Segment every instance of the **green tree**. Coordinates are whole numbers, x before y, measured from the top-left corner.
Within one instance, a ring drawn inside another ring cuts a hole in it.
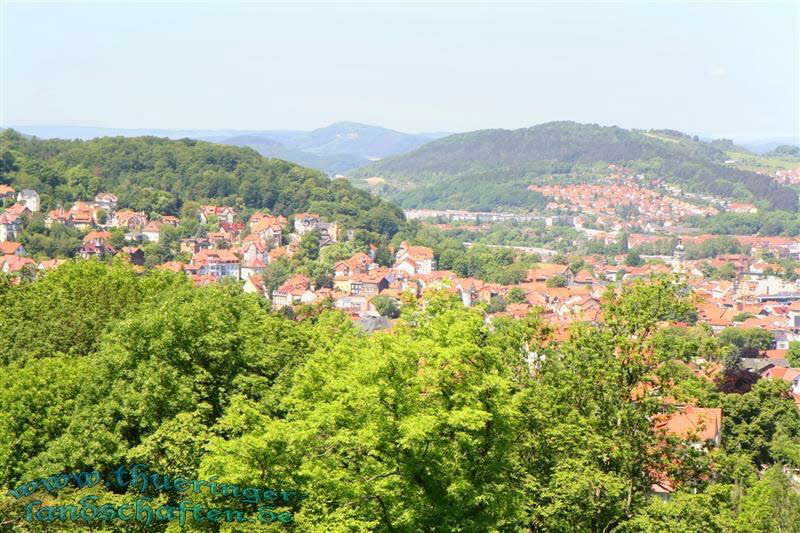
[[[319,231],[314,230],[304,234],[300,241],[300,254],[301,258],[314,260],[319,257],[319,253],[321,238]]]
[[[507,299],[509,303],[523,303],[527,301],[527,296],[524,290],[518,287],[514,287],[508,291],[507,295]]]
[[[789,343],[789,348],[787,354],[787,359],[789,363],[792,367],[800,367],[800,342],[794,341]]]
[[[505,311],[506,307],[506,299],[501,295],[494,295],[490,300],[486,308],[487,313],[496,313]]]
[[[736,519],[735,528],[736,532],[751,532],[766,533],[778,531],[796,531],[800,522],[800,497],[780,468],[776,465],[768,469],[761,480],[746,492],[740,503],[740,511]]]
[[[755,383],[751,390],[744,394],[731,393],[723,396],[722,406],[725,417],[722,440],[725,449],[732,453],[747,454],[756,465],[776,463],[775,446],[782,443],[774,439],[783,436],[797,440],[800,436],[800,414],[788,390],[788,384],[782,381],[762,379]]]
[[[371,301],[380,315],[392,318],[397,318],[400,314],[400,308],[396,300],[393,298],[385,296],[377,296]]]
[[[630,267],[638,267],[643,265],[644,263],[643,259],[639,255],[638,253],[634,252],[630,252],[626,257],[624,264]]]
[[[754,328],[746,329],[742,328],[728,327],[723,330],[719,335],[719,341],[723,344],[729,345],[733,350],[737,351],[740,357],[758,357],[760,351],[771,349],[774,343],[774,338],[771,332],[767,330],[759,328]]]

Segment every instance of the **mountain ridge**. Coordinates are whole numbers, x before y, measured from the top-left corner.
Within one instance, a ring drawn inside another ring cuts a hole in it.
[[[512,202],[488,205],[486,200],[473,196],[482,207],[526,207],[525,202],[535,200],[524,192],[531,180],[551,175],[567,176],[577,170],[603,163],[632,165],[641,173],[679,183],[691,192],[705,193],[723,197],[762,202],[771,209],[796,211],[798,203],[796,191],[774,183],[770,177],[728,166],[728,150],[742,149],[727,140],[705,142],[676,130],[629,130],[615,126],[559,121],[513,130],[489,129],[457,134],[435,140],[409,152],[374,163],[350,173],[355,180],[372,178],[372,188],[407,207],[442,206],[457,208],[475,207],[464,201],[463,189],[480,188],[484,197],[492,194],[495,188],[503,188],[502,198]]]
[[[267,157],[279,158],[305,166],[309,166],[334,174],[360,167],[374,161],[419,147],[437,137],[438,133],[405,133],[383,127],[342,120],[314,130],[217,130],[189,129],[184,130],[108,128],[89,126],[46,125],[13,127],[17,131],[42,138],[79,139],[86,140],[103,137],[115,136],[132,137],[149,136],[164,137],[172,139],[189,138],[221,144],[250,147]]]

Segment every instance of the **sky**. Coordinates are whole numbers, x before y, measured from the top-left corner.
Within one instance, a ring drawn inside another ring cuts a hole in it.
[[[640,128],[671,128],[694,134],[747,139],[798,137],[800,129],[800,1],[523,2],[292,2],[144,2],[134,3],[0,0],[0,126],[58,124],[127,128],[194,129],[312,129],[342,120],[375,124],[407,132],[464,131],[486,128],[521,128],[556,119]]]

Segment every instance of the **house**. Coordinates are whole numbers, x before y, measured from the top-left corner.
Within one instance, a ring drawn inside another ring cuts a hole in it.
[[[95,205],[99,208],[108,211],[112,211],[116,209],[118,201],[118,198],[115,194],[106,192],[100,192],[95,197]]]
[[[18,242],[8,241],[0,242],[0,255],[12,255],[21,256],[25,254],[25,250],[22,244]]]
[[[433,251],[431,248],[420,246],[411,246],[405,241],[403,241],[396,252],[395,259],[395,269],[407,273],[408,275],[421,274],[429,274],[436,269],[436,264]]]
[[[357,273],[352,275],[349,279],[349,292],[353,295],[361,295],[368,297],[377,295],[383,290],[388,288],[390,284],[390,274],[389,269],[383,268],[381,269],[376,269],[371,272],[365,273]],[[336,283],[338,289],[340,285]]]
[[[16,197],[15,190],[11,187],[7,185],[0,184],[0,200],[4,199],[8,199],[12,200]],[[3,204],[0,202],[0,206]]]
[[[160,230],[162,223],[154,220],[147,223],[142,230],[142,233],[145,239],[149,242],[158,243],[160,238]]]
[[[180,224],[180,220],[178,217],[170,215],[162,215],[161,220],[162,223],[165,224],[175,227],[176,227]]]
[[[238,251],[242,257],[241,274],[243,278],[247,280],[254,275],[261,274],[268,265],[269,259],[269,253],[267,245],[258,235],[251,234],[246,237],[244,242]]]
[[[282,285],[272,293],[272,307],[276,310],[284,307],[293,305],[300,302],[302,297],[308,292],[313,293],[309,279],[301,274],[296,274],[290,278]]]
[[[69,212],[63,208],[59,208],[54,210],[49,211],[45,218],[44,224],[47,229],[51,228],[53,223],[57,223],[61,224],[66,225],[67,221],[69,217]]]
[[[282,246],[283,228],[287,221],[283,216],[275,217],[259,214],[259,217],[253,216],[250,221],[250,227],[253,234],[258,235],[271,249]]]
[[[192,257],[190,265],[197,268],[197,275],[211,275],[217,277],[231,277],[240,278],[240,260],[238,256],[230,250],[222,250],[202,249]]]
[[[66,224],[73,227],[84,230],[91,229],[96,225],[97,221],[96,212],[96,208],[92,205],[85,202],[76,202],[67,213]]]
[[[36,212],[40,211],[41,203],[40,198],[37,192],[33,190],[29,189],[24,189],[18,193],[17,198],[17,202],[24,204],[30,212]]]
[[[371,257],[363,252],[359,252],[350,258],[345,260],[340,261],[334,264],[334,276],[341,278],[350,276],[357,273],[361,274],[366,273],[373,268],[377,266]]]
[[[269,258],[268,254],[269,250],[267,243],[258,235],[254,234],[249,234],[244,240],[239,250],[243,260],[243,262],[253,262],[257,260],[268,262]]]
[[[217,206],[207,205],[205,206],[201,206],[198,214],[200,222],[204,224],[208,223],[212,217],[216,217],[220,223],[225,222],[232,224],[235,220],[236,212],[235,208],[224,206]]]
[[[16,239],[22,231],[22,219],[17,215],[10,213],[6,210],[0,214],[0,242],[8,241]]]
[[[84,241],[84,242],[79,251],[79,256],[84,259],[91,259],[93,258],[103,260],[113,255],[116,251],[111,244],[104,240],[100,242],[96,239],[91,241]]]
[[[143,212],[137,212],[130,210],[122,210],[115,212],[111,222],[111,227],[118,227],[130,230],[137,230],[145,226],[147,222],[147,215]]]
[[[251,275],[246,277],[246,280],[243,286],[243,292],[249,294],[256,294],[263,297],[267,296],[266,292],[266,288],[263,277],[259,275]]]
[[[312,213],[299,213],[294,215],[294,231],[300,236],[317,229],[321,221],[320,215]]]
[[[182,253],[195,254],[202,250],[211,248],[212,244],[209,239],[200,237],[189,238],[181,239],[180,244],[180,250]]]
[[[144,251],[138,247],[127,246],[123,247],[121,251],[127,256],[129,261],[132,265],[139,266],[143,266],[145,263],[145,258]]]
[[[241,278],[247,279],[254,275],[258,275],[262,274],[268,265],[265,261],[257,257],[256,259],[248,261],[242,261],[240,269],[241,269]]]
[[[339,231],[338,226],[335,222],[331,223],[321,221],[317,227],[320,233],[320,246],[324,246],[338,242],[338,237]]]
[[[348,295],[335,298],[334,305],[335,308],[351,315],[352,316],[358,316],[367,311],[367,298],[360,295]]]

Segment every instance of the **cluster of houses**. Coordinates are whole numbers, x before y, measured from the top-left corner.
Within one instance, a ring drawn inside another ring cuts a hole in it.
[[[699,206],[642,186],[632,180],[619,183],[605,184],[531,185],[528,189],[539,192],[551,200],[546,208],[557,210],[577,210],[581,212],[595,215],[621,225],[621,229],[636,226],[643,227],[649,224],[674,225],[682,218],[688,216],[710,216],[718,213],[717,208],[710,206]],[[624,221],[617,216],[620,207],[629,207],[631,211],[630,216]]]
[[[31,214],[40,211],[41,207],[41,203],[39,195],[35,191],[27,189],[17,192],[11,187],[7,185],[0,185],[0,206],[10,203],[12,204],[3,210],[0,214],[0,242],[12,241],[19,236],[23,229],[26,218]]]
[[[679,273],[699,298],[698,317],[717,333],[728,327],[759,328],[771,333],[773,345],[758,356],[744,359],[743,366],[764,378],[786,380],[800,405],[800,369],[791,367],[786,357],[791,341],[800,341],[800,283],[775,274],[771,265],[759,257],[766,253],[781,257],[800,258],[800,239],[782,238],[736,237],[751,250],[749,254],[724,255],[708,260],[688,260],[680,240],[672,255],[640,266],[624,266],[624,255],[609,261],[600,256],[585,256],[579,269],[564,264],[542,263],[528,270],[521,284],[504,285],[458,275],[450,270],[439,270],[433,249],[404,242],[392,250],[392,264],[378,264],[376,247],[335,262],[329,279],[321,286],[298,272],[270,291],[265,272],[271,263],[300,253],[303,236],[316,231],[320,248],[350,237],[339,226],[314,213],[297,213],[287,217],[257,211],[244,225],[234,207],[205,205],[198,212],[199,221],[213,228],[206,236],[180,239],[179,248],[189,261],[172,261],[156,267],[184,273],[200,286],[231,278],[243,283],[244,291],[269,299],[274,310],[326,302],[359,321],[372,320],[372,330],[391,326],[389,319],[380,316],[380,303],[390,298],[399,306],[406,297],[424,300],[426,291],[434,289],[452,292],[466,307],[495,303],[487,321],[499,316],[524,317],[538,308],[553,326],[556,339],[567,338],[571,324],[602,322],[600,298],[610,284],[663,273]],[[145,213],[117,208],[117,196],[102,192],[91,202],[78,202],[69,208],[48,211],[44,224],[58,223],[86,230],[79,254],[82,259],[104,258],[121,252],[136,266],[145,264],[141,242],[159,242],[164,225],[179,226],[179,218],[167,215],[150,221]],[[9,274],[55,268],[64,260],[36,261],[27,256],[24,246],[15,240],[28,214],[40,211],[40,200],[34,190],[16,192],[8,186],[0,186],[0,195],[8,206],[0,215],[0,271]],[[719,445],[722,425],[721,410],[691,405],[672,405],[668,413],[654,420],[655,427],[666,434],[678,436],[706,450]],[[558,190],[584,205],[610,210],[612,201],[589,187]],[[614,191],[620,198],[636,193],[674,213],[681,206],[625,186]],[[736,279],[723,280],[707,277],[707,266],[732,265]],[[675,491],[668,478],[660,476],[652,491],[665,497]],[[124,229],[126,244],[118,250],[110,243],[112,228]],[[710,377],[722,367],[697,363],[691,368],[699,375]],[[651,242],[656,236],[633,234],[628,239],[630,248]],[[683,242],[700,242],[713,236],[684,237]]]

